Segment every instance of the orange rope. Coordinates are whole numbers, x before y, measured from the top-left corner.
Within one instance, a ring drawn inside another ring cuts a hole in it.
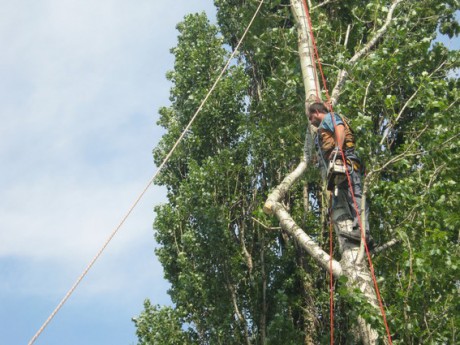
[[[358,205],[357,204],[352,186],[351,179],[349,174],[348,169],[345,169],[346,174],[349,188],[350,189],[354,206],[357,216],[361,234],[361,241],[364,241],[364,245],[366,252],[373,282],[376,293],[379,303],[380,310],[382,315],[388,339],[390,345],[392,345],[392,340],[391,335],[386,317],[386,315],[382,300],[378,286],[373,265],[368,247],[366,241],[365,236]],[[327,87],[327,83],[323,72],[322,67],[313,32],[313,28],[309,11],[308,7],[305,0],[303,0],[303,3],[308,21],[310,30],[310,34],[315,53],[316,58],[316,62],[319,68],[324,88],[328,102],[331,108],[331,116],[334,122],[335,127],[335,120],[332,102]],[[346,160],[342,149],[341,153],[343,161],[346,165]],[[332,342],[332,336],[331,338],[331,344]]]
[[[317,69],[312,66],[314,68],[312,68],[314,75],[315,88],[316,96],[317,100],[320,100],[319,89],[320,89],[320,85],[318,85],[318,80]],[[312,64],[314,64],[315,60],[315,56],[309,44],[308,48],[310,48],[308,50]],[[305,0],[303,4],[305,9],[306,4],[305,1]],[[306,23],[308,26],[308,16],[307,19]],[[311,38],[312,38],[311,34],[311,30],[309,33]],[[305,18],[304,21],[305,23]]]
[[[330,266],[329,268],[330,272],[329,276],[330,286],[330,344],[333,345],[334,343],[334,291],[333,278],[332,269],[333,247],[333,226],[332,207],[331,209],[330,225],[329,234],[329,247],[330,263],[329,261]],[[331,194],[331,199],[332,199],[332,195]],[[331,201],[331,206],[332,204],[332,200]]]
[[[329,264],[330,302],[330,344],[333,345],[334,343],[334,297],[333,276],[333,272],[332,268],[333,264],[333,235],[332,210],[331,213],[330,225],[329,236],[329,253],[330,257]],[[309,28],[309,33],[310,37],[316,56],[318,55],[314,38],[313,31],[309,14],[308,7],[305,0],[303,0],[303,4],[306,15]],[[315,74],[314,78],[315,80],[316,94],[318,101],[320,100],[319,91],[319,86],[317,83],[318,78],[316,68],[312,68]],[[309,47],[310,58],[314,66],[316,64],[315,56]],[[320,68],[323,81],[323,85],[326,85],[324,80],[324,76],[321,68]]]

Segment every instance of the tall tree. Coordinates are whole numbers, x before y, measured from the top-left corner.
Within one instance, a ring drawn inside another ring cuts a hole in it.
[[[149,303],[136,321],[139,344],[161,344],[167,339],[174,344],[315,344],[329,342],[328,284],[325,271],[306,250],[282,230],[277,219],[264,215],[262,209],[268,195],[298,164],[303,150],[307,121],[304,115],[305,90],[297,43],[298,28],[288,0],[268,1],[251,28],[238,56],[165,168],[158,183],[168,187],[168,204],[156,207],[155,236],[159,246],[157,253],[171,286],[170,294],[175,307],[152,307]],[[458,291],[459,191],[457,174],[459,154],[459,126],[455,125],[458,115],[459,83],[454,71],[460,64],[459,53],[433,41],[439,33],[453,37],[460,30],[453,14],[459,9],[459,0],[327,1],[311,4],[312,21],[328,84],[335,86],[336,109],[349,117],[357,133],[360,154],[368,164],[366,184],[371,205],[370,223],[373,235],[380,244],[398,238],[399,244],[375,256],[374,261],[395,344],[454,343],[458,336]],[[173,83],[170,107],[160,109],[160,123],[167,131],[154,153],[156,163],[160,162],[196,110],[222,67],[230,49],[236,45],[259,2],[254,0],[216,0],[218,26],[211,25],[204,14],[188,15],[180,25],[178,46],[172,50],[176,60],[174,70],[166,76]],[[314,164],[310,164],[301,178],[282,198],[282,205],[294,220],[321,249],[328,240],[324,233],[326,203],[322,194],[321,176]],[[358,314],[383,336],[384,329],[380,318],[360,292],[341,288],[346,284],[339,280],[336,299],[336,343],[356,344],[354,328]]]

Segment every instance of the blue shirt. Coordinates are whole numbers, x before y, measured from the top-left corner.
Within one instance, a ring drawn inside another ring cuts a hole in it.
[[[332,119],[331,113],[327,113],[322,121],[319,126],[318,129],[324,129],[334,133],[334,123]],[[341,125],[345,125],[344,124],[341,118],[338,114],[334,113],[335,121],[335,126]]]

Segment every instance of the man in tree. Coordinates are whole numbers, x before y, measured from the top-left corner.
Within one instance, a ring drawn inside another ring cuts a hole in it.
[[[334,221],[339,227],[340,235],[351,241],[360,243],[361,239],[361,232],[355,204],[353,200],[353,195],[359,210],[359,215],[362,215],[361,201],[362,197],[361,175],[363,170],[361,162],[355,153],[355,140],[353,131],[346,120],[336,113],[332,114],[324,103],[317,102],[310,105],[308,110],[310,122],[317,128],[316,146],[320,159],[320,166],[326,170],[328,180],[328,189],[334,189],[332,205],[332,216]],[[348,180],[345,173],[336,173],[330,165],[330,162],[342,164],[342,168],[345,165],[348,170],[352,187],[350,191]],[[368,220],[368,208],[366,203],[365,220],[365,228],[366,240],[369,246],[373,246],[373,241],[370,235]],[[343,164],[342,157],[343,152],[347,164]]]

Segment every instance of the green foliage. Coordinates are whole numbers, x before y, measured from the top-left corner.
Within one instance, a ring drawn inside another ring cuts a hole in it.
[[[297,163],[302,153],[306,123],[304,112],[304,93],[297,49],[297,34],[287,0],[266,2],[229,69],[157,181],[168,188],[168,203],[156,207],[155,236],[159,246],[156,252],[172,287],[169,292],[175,306],[162,308],[145,304],[143,313],[135,321],[140,344],[270,344],[329,343],[329,301],[327,275],[290,239],[278,230],[275,220],[262,214],[262,206],[267,195]],[[339,69],[346,68],[349,75],[336,110],[349,117],[358,137],[359,153],[367,163],[372,233],[379,244],[398,237],[401,243],[374,258],[374,264],[395,344],[454,343],[458,336],[459,285],[458,232],[460,226],[458,169],[460,136],[458,122],[459,82],[451,72],[460,67],[460,53],[433,41],[439,32],[455,37],[460,30],[453,14],[460,8],[457,0],[406,0],[399,5],[386,35],[352,68],[348,68],[348,60],[368,43],[385,22],[392,0],[349,0],[329,3],[312,11],[312,19],[328,85],[332,89]],[[170,105],[161,109],[159,124],[167,130],[154,152],[155,163],[160,163],[197,109],[225,62],[230,47],[234,47],[258,5],[256,0],[216,0],[218,25],[211,25],[204,14],[189,15],[177,26],[179,33],[178,45],[173,50],[176,66],[167,76],[172,83]],[[294,187],[284,201],[296,221],[321,245],[328,246],[321,218],[322,207],[320,174],[311,166],[302,183]],[[358,313],[383,333],[381,319],[359,293],[346,290],[344,281],[337,281],[336,343],[354,345],[353,330]],[[304,210],[303,185],[308,187],[309,213]]]
[[[136,327],[136,331],[139,341],[139,345],[162,345],[166,344],[175,345],[199,344],[193,340],[194,336],[193,332],[187,332],[183,330],[181,318],[179,312],[170,307],[166,307],[152,306],[149,300],[144,301],[144,310],[139,317],[132,319]]]

